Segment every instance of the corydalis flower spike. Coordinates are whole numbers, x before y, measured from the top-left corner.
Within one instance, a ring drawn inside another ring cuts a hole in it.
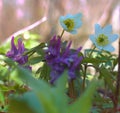
[[[17,49],[14,43],[14,37],[12,37],[11,46],[11,50],[14,51],[14,54],[17,54]]]
[[[78,53],[79,52],[82,50],[82,47],[79,47],[76,52]]]
[[[18,50],[21,54],[24,53],[25,50],[24,45],[25,44],[23,44],[21,39],[18,39]]]
[[[66,48],[66,50],[64,52],[63,57],[69,56],[68,55],[70,52],[70,47],[72,43],[72,42],[71,40]]]
[[[59,54],[61,42],[61,39],[58,37],[54,36],[53,39],[50,40],[50,46],[49,50],[50,50],[52,54],[57,55],[55,54]],[[53,49],[54,48],[56,49]]]
[[[7,52],[6,56],[17,62],[18,64],[23,66],[29,69],[31,69],[31,67],[29,66],[25,66],[25,63],[29,62],[28,61],[28,56],[27,55],[23,55],[23,54],[25,51],[24,45],[21,40],[22,39],[18,39],[18,45],[15,45],[14,42],[14,37],[12,37],[11,42],[11,50]]]
[[[14,37],[12,37],[11,42],[11,50],[7,52],[6,56],[10,58],[13,58],[15,54],[16,55],[18,52],[18,51],[14,43]]]
[[[48,50],[44,53],[46,53],[45,58],[48,65],[49,67],[50,65],[51,71],[50,76],[51,78],[50,83],[54,84],[52,83],[56,82],[54,81],[59,78],[65,70],[66,68],[68,71],[69,79],[75,79],[76,75],[76,71],[78,71],[80,66],[79,66],[81,61],[83,58],[78,55],[79,52],[81,48],[77,49],[79,50],[72,51],[70,48],[72,42],[69,42],[67,46],[66,47],[62,46],[61,38],[57,37],[53,37],[50,41],[50,43],[48,47]],[[56,54],[53,54],[56,52],[52,52],[58,50]],[[59,46],[57,45],[60,44]],[[53,41],[55,42],[52,42]]]

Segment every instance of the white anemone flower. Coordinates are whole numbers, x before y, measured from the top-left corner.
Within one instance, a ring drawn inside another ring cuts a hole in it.
[[[92,42],[94,43],[97,48],[101,50],[105,50],[111,52],[113,52],[115,50],[113,46],[110,44],[112,43],[116,40],[118,39],[118,35],[117,34],[113,34],[111,33],[112,31],[112,26],[110,25],[108,25],[103,28],[100,28],[102,27],[98,24],[95,24],[95,34],[91,35],[89,36],[91,37],[89,37]]]
[[[79,13],[74,15],[68,14],[65,16],[61,16],[59,19],[60,23],[64,30],[71,33],[72,34],[76,34],[77,33],[77,29],[81,27],[82,23],[81,19],[82,15],[83,14]]]

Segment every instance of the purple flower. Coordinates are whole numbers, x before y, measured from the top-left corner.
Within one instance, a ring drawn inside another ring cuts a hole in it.
[[[60,56],[60,50],[61,46],[60,48],[61,44],[61,39],[59,38],[57,39],[55,35],[50,41],[50,44],[46,52],[46,59],[48,62],[48,64],[50,64],[54,61],[52,60],[56,60],[56,58],[59,54]]]
[[[46,51],[46,55],[45,58],[48,65],[50,66],[51,70],[50,76],[51,78],[50,82],[52,83],[56,82],[54,81],[59,78],[66,69],[68,70],[69,79],[75,79],[76,77],[76,73],[80,68],[80,66],[79,66],[82,59],[81,55],[79,58],[78,54],[81,49],[81,46],[78,50],[72,51],[70,48],[72,42],[69,42],[67,46],[68,47],[62,47],[61,39],[59,37],[55,36],[50,40],[50,42],[48,48]]]
[[[23,54],[25,51],[24,45],[21,40],[22,39],[18,39],[18,43],[17,47],[14,43],[14,37],[12,37],[11,42],[11,50],[7,52],[6,56],[17,62],[18,64],[23,65],[28,62],[28,56],[27,55],[23,55]],[[28,66],[26,67],[30,68],[32,67]]]

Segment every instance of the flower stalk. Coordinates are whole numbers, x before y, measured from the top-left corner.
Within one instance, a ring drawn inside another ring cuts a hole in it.
[[[84,67],[85,69],[83,77],[82,89],[84,92],[85,87],[86,77],[87,68],[87,64],[86,63]]]
[[[69,97],[73,99],[73,102],[76,98],[76,95],[74,85],[74,79],[71,79],[68,84],[69,86],[69,90],[68,91]]]
[[[60,36],[61,39],[65,31],[63,28],[61,35]]]
[[[96,48],[95,44],[92,50],[89,55],[90,58],[92,54]]]

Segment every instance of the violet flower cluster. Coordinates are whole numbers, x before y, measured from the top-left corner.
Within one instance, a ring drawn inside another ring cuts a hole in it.
[[[24,44],[23,44],[21,39],[18,39],[18,43],[16,46],[14,42],[14,37],[12,37],[11,42],[11,50],[7,52],[6,56],[15,61],[20,65],[21,65],[31,70],[31,67],[29,66],[24,66],[28,61],[28,56],[27,55],[23,55],[26,49],[24,48]]]
[[[79,56],[78,53],[80,52],[81,48],[81,47],[73,52],[70,48],[72,42],[69,42],[67,46],[64,48],[62,45],[61,38],[58,36],[54,36],[50,41],[48,48],[46,51],[46,55],[45,58],[48,65],[49,67],[50,65],[51,71],[50,75],[51,79],[50,82],[53,84],[55,81],[56,80],[60,77],[65,70],[69,70],[68,71],[69,80],[77,78],[76,77],[76,72],[79,71],[80,67],[80,64],[83,58],[81,57],[83,56]]]

